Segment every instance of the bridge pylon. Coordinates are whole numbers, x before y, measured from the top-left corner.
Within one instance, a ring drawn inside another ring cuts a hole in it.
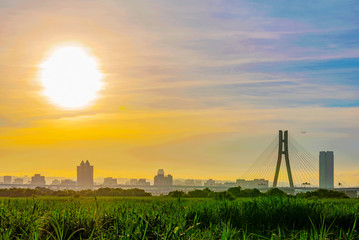
[[[279,133],[278,155],[278,159],[277,161],[275,174],[273,183],[273,187],[277,187],[278,177],[279,175],[282,158],[283,154],[284,156],[284,157],[286,164],[287,171],[289,182],[290,187],[292,188],[294,187],[292,175],[289,158],[288,139],[288,130],[284,131],[284,136],[282,130],[280,130]]]

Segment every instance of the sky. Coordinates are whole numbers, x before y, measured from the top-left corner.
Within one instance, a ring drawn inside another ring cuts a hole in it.
[[[95,177],[152,178],[160,167],[175,178],[216,179],[234,180],[238,178],[250,178],[247,171],[276,136],[279,129],[288,130],[290,135],[317,159],[319,151],[332,150],[335,155],[335,174],[352,186],[359,186],[359,14],[359,4],[355,1],[233,1],[186,1],[156,0],[152,1],[78,0],[61,1],[21,0],[0,0],[0,175],[22,176],[40,173],[46,176],[62,176],[72,178],[76,176],[76,166],[83,160],[89,160],[95,167]],[[92,105],[76,110],[65,109],[53,104],[42,92],[44,87],[39,80],[39,66],[56,46],[74,43],[85,46],[98,61],[103,77],[104,85]]]

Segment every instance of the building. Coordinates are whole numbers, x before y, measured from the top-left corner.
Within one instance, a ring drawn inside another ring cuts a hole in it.
[[[24,180],[21,178],[15,178],[13,183],[16,184],[22,185]]]
[[[321,151],[319,154],[319,187],[322,188],[330,189],[334,188],[334,155],[333,151]]]
[[[4,179],[4,184],[11,184],[12,180],[11,182],[12,178],[11,176],[5,176],[3,177]]]
[[[142,186],[150,186],[150,182],[147,182],[146,179],[139,179],[137,183],[137,185]]]
[[[88,160],[87,160],[85,164],[83,160],[80,165],[81,166],[77,166],[77,186],[93,186],[93,171],[94,167],[91,165],[90,164]]]
[[[60,180],[56,179],[54,179],[51,184],[52,185],[60,185],[61,181],[60,183]]]
[[[224,181],[223,186],[230,187],[236,187],[237,186],[235,182],[225,182]]]
[[[127,184],[129,185],[133,185],[133,186],[137,185],[138,180],[136,179],[130,179],[129,183]]]
[[[204,186],[215,186],[216,184],[216,182],[212,179],[207,180],[204,184]]]
[[[264,179],[244,180],[246,179],[237,179],[236,181],[236,185],[241,187],[243,189],[251,189],[255,188],[257,189],[264,188],[268,188],[269,184],[269,181]]]
[[[146,179],[130,179],[130,180],[127,185],[138,186],[150,186],[150,182],[147,182]]]
[[[46,177],[39,175],[41,174],[36,174],[32,177],[31,178],[31,184],[34,185],[46,185],[45,178]]]
[[[65,186],[76,186],[76,181],[69,179],[63,179],[65,180],[61,180],[60,185]]]
[[[165,176],[164,171],[163,169],[159,169],[157,174],[158,175],[154,176],[154,185],[157,186],[172,186],[173,184],[173,179],[172,175],[169,175]]]
[[[104,185],[109,186],[113,186],[117,185],[117,179],[115,179],[111,177],[106,177],[108,178],[104,178],[103,186]]]

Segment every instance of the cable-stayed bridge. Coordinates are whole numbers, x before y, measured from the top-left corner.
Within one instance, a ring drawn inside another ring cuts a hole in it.
[[[310,153],[292,137],[289,135],[288,131],[279,131],[279,133],[262,153],[249,169],[246,174],[249,179],[266,179],[270,181],[270,187],[291,188],[295,189],[310,188],[319,188],[319,161],[318,156],[314,156]],[[340,177],[334,174],[334,188],[344,188],[348,187]]]

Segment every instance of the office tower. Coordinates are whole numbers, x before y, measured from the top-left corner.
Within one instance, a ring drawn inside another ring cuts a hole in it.
[[[93,186],[93,168],[95,168],[91,165],[90,164],[88,160],[87,160],[85,164],[83,160],[80,165],[81,166],[77,166],[77,186]]]
[[[164,175],[164,171],[163,169],[159,169],[157,174],[154,178],[154,185],[157,186],[172,186],[173,184],[173,179],[172,175],[168,175],[166,176]]]
[[[319,155],[319,187],[321,188],[325,188],[330,189],[334,188],[334,153],[331,151],[321,151]]]
[[[39,175],[41,174],[36,174],[32,177],[31,178],[31,184],[34,185],[46,185],[45,178],[46,177]]]
[[[4,176],[4,184],[11,184],[11,178],[12,180],[11,176]]]

